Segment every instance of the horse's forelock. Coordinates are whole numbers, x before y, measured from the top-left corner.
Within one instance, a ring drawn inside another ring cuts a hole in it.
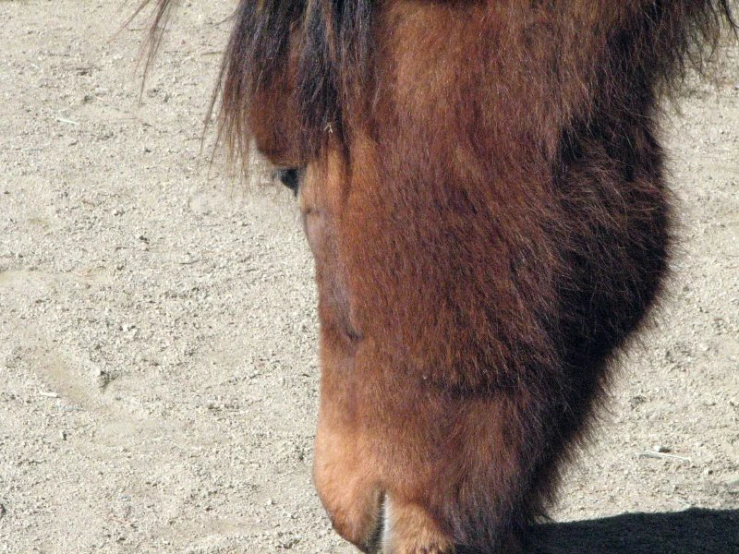
[[[329,0],[309,3],[304,14],[303,37],[298,74],[298,102],[301,119],[303,139],[309,157],[315,157],[325,143],[327,132],[337,132],[343,142],[350,140],[351,126],[349,119],[362,112],[357,100],[369,80],[371,40],[370,27],[372,8],[369,0]]]
[[[372,10],[370,0],[300,0],[292,2],[281,0],[242,0],[236,14],[236,22],[223,62],[219,88],[221,97],[220,116],[220,131],[232,154],[245,160],[250,132],[248,125],[251,102],[261,91],[275,89],[275,83],[285,83],[287,74],[292,90],[274,90],[294,106],[297,114],[293,132],[300,138],[301,156],[304,160],[316,159],[332,133],[342,144],[350,140],[349,118],[357,118],[360,111],[356,101],[360,96],[361,87],[368,81],[370,42],[370,21]]]

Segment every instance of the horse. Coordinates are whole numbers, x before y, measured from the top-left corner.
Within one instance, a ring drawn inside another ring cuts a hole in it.
[[[279,177],[298,196],[305,233],[314,257],[319,300],[321,381],[314,468],[316,490],[337,532],[364,552],[389,554],[518,553],[526,549],[529,525],[544,516],[554,497],[561,471],[590,430],[619,355],[647,321],[668,273],[673,218],[658,131],[661,99],[678,88],[687,67],[703,65],[725,29],[737,29],[727,0],[240,0],[217,87],[219,134],[235,160],[247,160],[253,146],[273,164]],[[157,42],[172,1],[159,0],[150,40]]]

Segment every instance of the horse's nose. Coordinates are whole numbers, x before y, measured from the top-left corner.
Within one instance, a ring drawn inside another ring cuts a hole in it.
[[[300,184],[301,170],[294,168],[285,168],[276,170],[275,175],[279,180],[297,196]]]

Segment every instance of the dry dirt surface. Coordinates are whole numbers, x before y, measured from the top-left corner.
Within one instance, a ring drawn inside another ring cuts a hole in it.
[[[210,165],[213,135],[207,131],[201,150],[203,120],[227,36],[233,1],[182,1],[156,63],[144,86],[136,69],[145,17],[120,30],[135,6],[115,0],[1,0],[0,99],[0,553],[349,553],[354,551],[332,532],[310,481],[317,402],[316,307],[312,264],[293,199],[257,170],[248,188],[228,178],[219,155]],[[559,504],[552,511],[554,522],[536,531],[539,553],[679,554],[739,552],[739,48],[727,47],[710,81],[690,79],[680,100],[681,114],[668,107],[665,130],[680,227],[672,284],[654,326],[624,360],[596,436],[566,476]]]

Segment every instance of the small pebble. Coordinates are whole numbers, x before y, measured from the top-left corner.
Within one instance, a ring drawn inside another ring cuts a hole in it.
[[[663,445],[655,445],[653,448],[655,452],[660,453],[668,453],[672,450],[668,447]]]

